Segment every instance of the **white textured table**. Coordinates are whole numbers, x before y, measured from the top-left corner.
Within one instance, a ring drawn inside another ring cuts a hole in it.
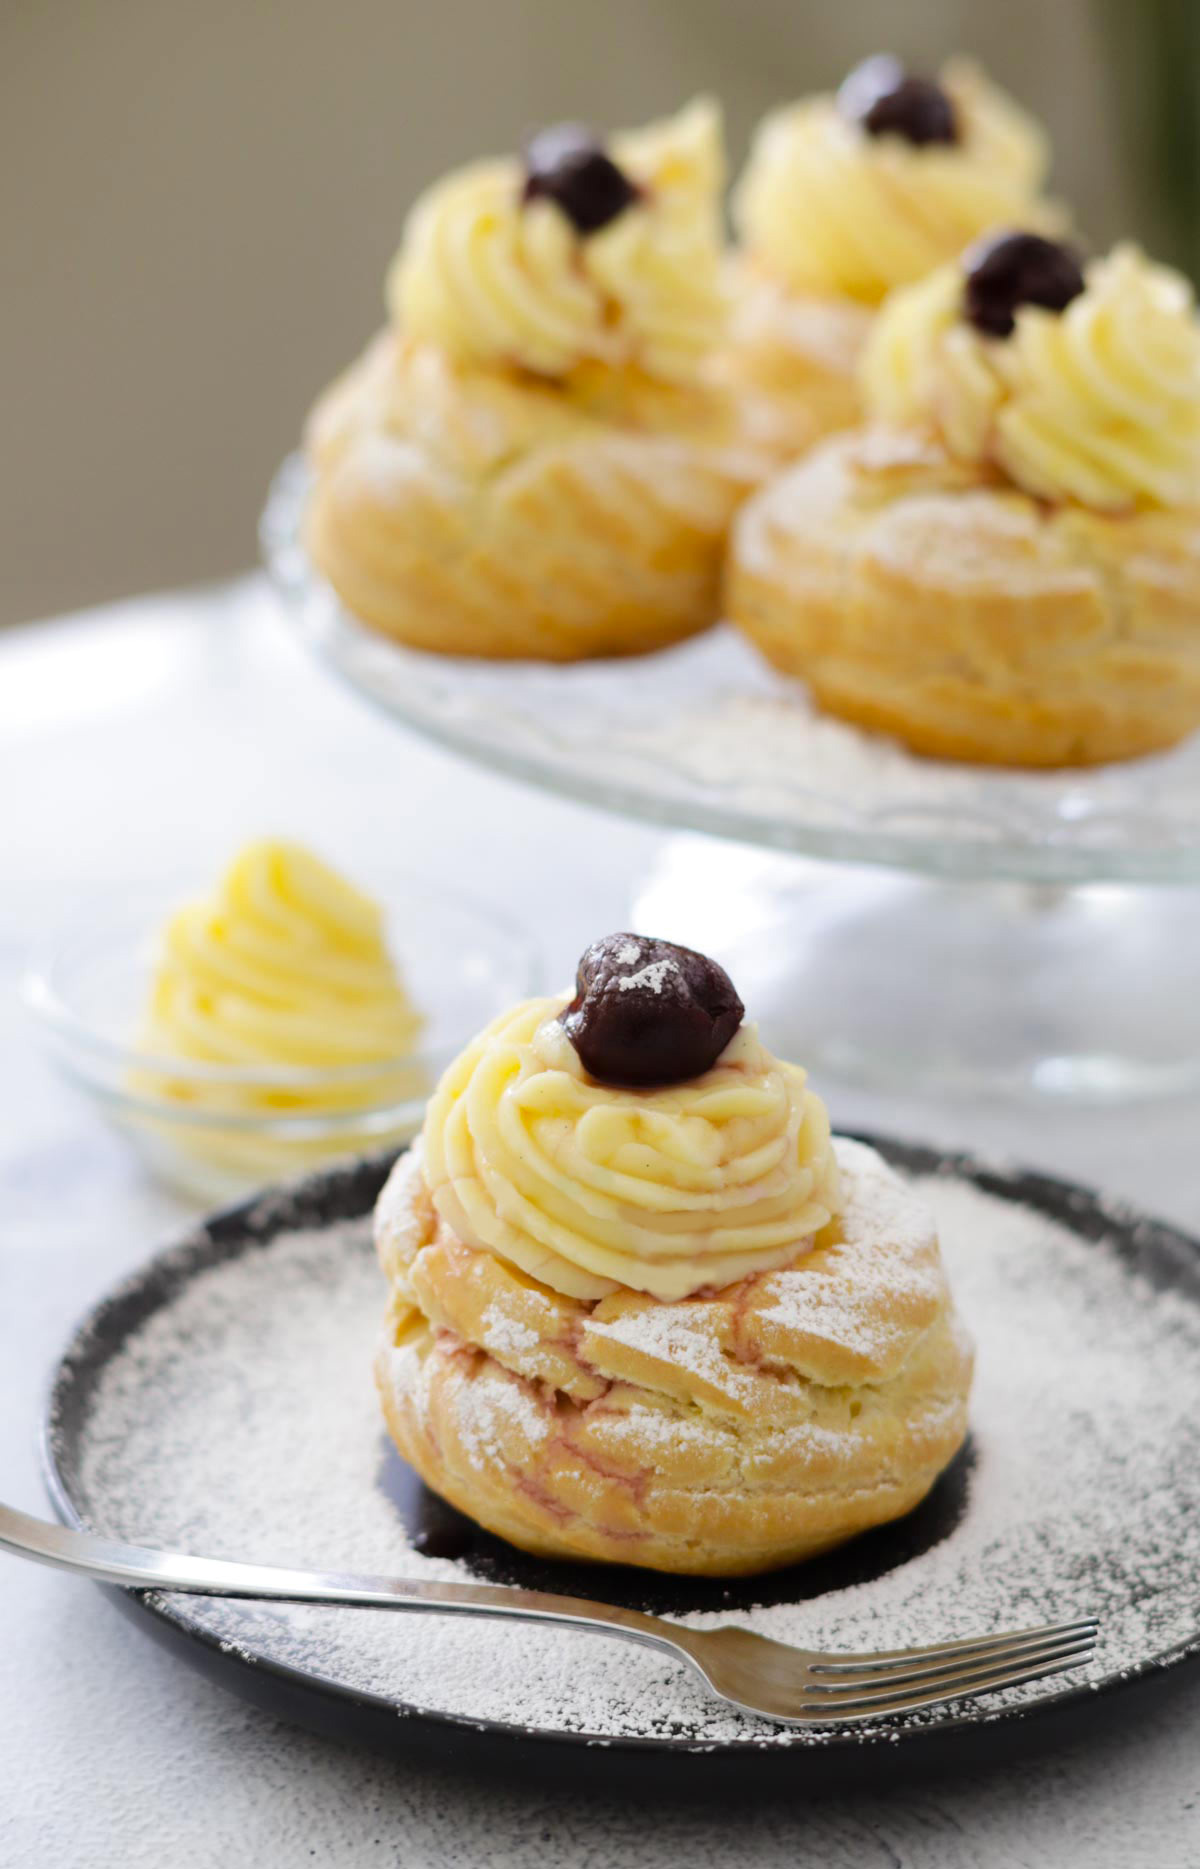
[[[631,890],[657,851],[658,836],[469,770],[389,727],[332,685],[294,647],[260,583],[252,579],[225,591],[145,601],[0,637],[0,1498],[44,1510],[35,1449],[43,1390],[56,1351],[78,1313],[179,1223],[186,1210],[146,1180],[121,1142],[54,1080],[32,1047],[13,989],[27,945],[88,913],[90,892],[163,873],[205,878],[247,834],[278,830],[307,839],[353,869],[356,851],[389,849],[400,864],[487,895],[538,925],[550,963],[565,979],[586,940],[624,921]],[[1200,1863],[1200,1685],[1190,1684],[1128,1731],[990,1775],[812,1806],[658,1812],[566,1799],[553,1785],[499,1791],[353,1755],[271,1722],[162,1654],[90,1587],[0,1557],[0,1862],[8,1869],[125,1869],[330,1863],[605,1869],[627,1862],[937,1869],[1067,1866],[1185,1869]],[[1200,1228],[1200,1106],[1176,1103],[1123,1114],[1049,1117],[1001,1107],[936,1107],[857,1096],[827,1085],[836,1119],[1008,1155],[1101,1185]]]

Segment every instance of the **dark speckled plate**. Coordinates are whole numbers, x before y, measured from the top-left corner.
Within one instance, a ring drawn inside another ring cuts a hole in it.
[[[998,1697],[947,1707],[925,1725],[897,1730],[885,1725],[836,1732],[819,1746],[750,1740],[703,1747],[662,1733],[595,1744],[586,1733],[546,1731],[406,1707],[248,1646],[222,1644],[187,1597],[116,1591],[114,1597],[140,1625],[221,1684],[278,1717],[380,1752],[508,1773],[530,1770],[545,1784],[547,1768],[593,1784],[680,1792],[812,1791],[922,1770],[963,1770],[1052,1743],[1128,1716],[1131,1695],[1164,1690],[1200,1652],[1200,1625],[1190,1640],[1139,1658],[1135,1667],[1011,1704]],[[973,1447],[970,1442],[918,1511],[817,1561],[762,1578],[736,1582],[678,1579],[630,1569],[541,1563],[483,1532],[428,1492],[392,1452],[382,1461],[378,1480],[419,1551],[455,1559],[483,1579],[537,1589],[602,1598],[664,1614],[794,1601],[870,1581],[911,1562],[946,1537],[969,1509]],[[276,1200],[256,1200],[220,1213],[185,1241],[154,1258],[83,1321],[53,1379],[45,1441],[48,1484],[56,1508],[67,1523],[105,1527],[106,1500],[89,1496],[83,1455],[101,1381],[115,1356],[202,1272],[261,1247],[279,1233],[331,1227],[369,1214],[391,1159],[368,1160],[313,1177]],[[965,1156],[868,1137],[902,1171],[964,1179],[997,1198],[1041,1211],[1155,1286],[1200,1305],[1200,1245],[1172,1229],[1101,1201],[1085,1190],[1039,1175],[991,1169]]]

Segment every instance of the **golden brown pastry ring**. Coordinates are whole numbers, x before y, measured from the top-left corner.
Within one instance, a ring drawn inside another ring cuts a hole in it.
[[[433,348],[409,345],[386,332],[319,402],[310,418],[305,445],[315,478],[304,529],[310,556],[350,611],[370,626],[412,647],[460,656],[561,661],[653,651],[694,633],[716,620],[728,523],[741,499],[764,478],[774,459],[751,429],[750,401],[734,388],[676,389],[633,374],[583,368],[564,386],[525,374],[457,367]]]
[[[734,528],[727,579],[727,612],[774,666],[807,682],[821,707],[855,723],[896,735],[919,753],[974,762],[1046,767],[1082,765],[1131,757],[1171,745],[1200,725],[1200,512],[1141,510],[1116,515],[1039,502],[986,470],[955,462],[935,439],[916,432],[864,429],[831,440],[745,505]]]
[[[597,1559],[683,1573],[733,1575],[781,1567],[909,1511],[923,1497],[963,1441],[973,1355],[950,1302],[931,1215],[872,1150],[839,1140],[845,1211],[794,1266],[670,1305],[624,1289],[594,1304],[562,1296],[459,1240],[435,1214],[423,1179],[419,1145],[397,1164],[377,1207],[375,1238],[392,1293],[387,1332],[376,1375],[389,1428],[402,1455],[434,1490],[490,1530],[537,1555]]]

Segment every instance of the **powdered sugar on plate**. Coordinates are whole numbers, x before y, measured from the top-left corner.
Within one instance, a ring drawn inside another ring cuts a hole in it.
[[[944,1537],[884,1574],[791,1603],[767,1587],[758,1608],[688,1613],[700,1626],[731,1620],[806,1647],[888,1648],[1094,1613],[1103,1619],[1102,1646],[1084,1680],[1094,1686],[1200,1636],[1200,1304],[1184,1290],[1156,1290],[1105,1241],[1092,1244],[1039,1212],[947,1175],[920,1184],[937,1215],[952,1283],[979,1350],[972,1414],[975,1459],[965,1512]],[[75,1502],[96,1528],[128,1539],[246,1560],[459,1579],[473,1574],[461,1563],[417,1554],[379,1480],[385,1450],[370,1369],[385,1298],[365,1219],[284,1232],[192,1275],[103,1365],[81,1432]],[[413,1709],[609,1741],[651,1737],[686,1746],[823,1744],[831,1734],[778,1728],[723,1707],[667,1658],[602,1637],[463,1619],[170,1597],[170,1611],[229,1647]],[[1063,1691],[1054,1679],[1018,1691],[1028,1701]],[[912,1716],[924,1724],[954,1713]]]

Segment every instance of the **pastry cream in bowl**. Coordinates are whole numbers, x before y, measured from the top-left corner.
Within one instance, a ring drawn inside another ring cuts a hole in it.
[[[262,839],[245,846],[209,892],[122,890],[115,906],[91,902],[77,929],[28,978],[26,995],[63,1069],[134,1139],[157,1173],[206,1200],[225,1198],[338,1158],[408,1140],[420,1127],[427,1098],[440,1073],[472,1029],[537,980],[529,942],[491,909],[419,880],[381,873],[371,894],[297,843]]]
[[[236,1067],[269,1065],[321,1071],[380,1064],[379,1088],[387,1086],[392,1061],[414,1051],[423,1023],[387,946],[380,905],[298,844],[264,840],[245,847],[211,896],[182,906],[166,923],[146,1021],[146,1048],[156,1055]],[[316,1090],[303,1082],[249,1080],[235,1100],[248,1109],[310,1108],[314,1100],[354,1105],[371,1086],[373,1074],[348,1082],[340,1095],[333,1083]],[[195,1082],[166,1080],[164,1094],[203,1103],[211,1098]],[[224,1090],[212,1100],[228,1108]]]

